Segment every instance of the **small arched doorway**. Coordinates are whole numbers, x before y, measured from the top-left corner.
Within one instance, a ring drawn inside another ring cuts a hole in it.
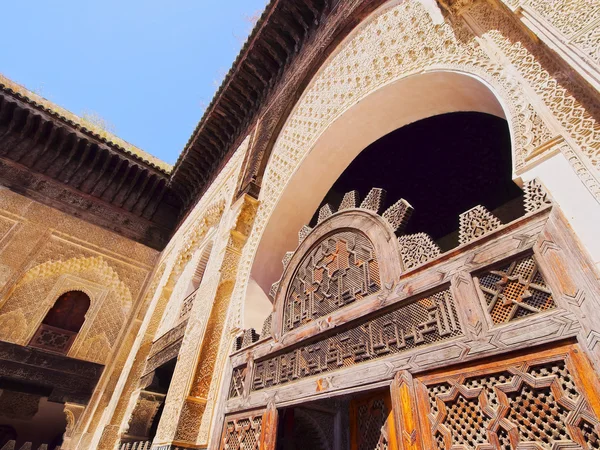
[[[39,348],[56,353],[67,354],[83,324],[85,320],[87,312],[90,306],[90,299],[88,295],[81,291],[68,291],[60,296],[55,302],[53,306],[48,312],[42,322],[29,344],[30,346]]]

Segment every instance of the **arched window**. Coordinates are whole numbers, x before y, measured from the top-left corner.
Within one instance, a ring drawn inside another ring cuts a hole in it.
[[[179,319],[181,320],[186,318],[191,310],[196,292],[200,286],[212,251],[213,243],[211,240],[203,250],[199,261],[196,267],[192,278],[186,291],[185,297],[182,303],[182,306],[180,310]]]
[[[80,330],[85,320],[85,315],[90,305],[90,297],[81,291],[70,291],[61,295],[56,301],[45,317],[30,343],[30,346],[36,347],[51,351],[66,354]]]

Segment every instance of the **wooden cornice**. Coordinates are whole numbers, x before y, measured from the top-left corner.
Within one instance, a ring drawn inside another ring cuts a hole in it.
[[[240,138],[256,120],[260,112],[265,106],[267,98],[273,93],[284,72],[297,57],[303,45],[311,36],[331,8],[331,3],[340,3],[327,0],[300,0],[290,6],[289,1],[272,0],[266,8],[194,132],[175,165],[172,174],[172,183],[183,204],[185,209],[196,201],[233,151]],[[198,167],[199,158],[192,158],[191,155],[203,156],[202,161]]]
[[[161,249],[166,245],[181,213],[181,204],[172,192],[167,171],[156,164],[117,145],[77,124],[5,85],[0,82],[0,184],[24,195],[154,248]]]
[[[28,92],[17,89],[0,76],[0,183],[22,194],[157,249],[164,247],[178,226],[245,138],[260,120],[261,132],[249,154],[251,171],[243,174],[241,191],[250,192],[246,186],[251,184],[268,159],[269,146],[285,118],[319,66],[337,45],[364,16],[381,4],[383,0],[271,0],[255,27],[173,168],[111,135],[90,129],[75,116]]]

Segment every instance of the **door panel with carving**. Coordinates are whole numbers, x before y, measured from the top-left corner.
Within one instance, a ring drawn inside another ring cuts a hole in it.
[[[597,377],[586,357],[576,345],[565,345],[551,349],[421,377],[415,380],[423,444],[423,448],[445,450],[600,449],[600,427],[599,386]]]
[[[380,392],[353,400],[350,404],[350,424],[351,450],[397,450],[396,436],[390,396],[388,392]]]

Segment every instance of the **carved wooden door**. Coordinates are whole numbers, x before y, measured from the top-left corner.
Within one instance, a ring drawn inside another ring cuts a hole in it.
[[[394,425],[394,420],[389,392],[380,392],[353,400],[350,404],[350,450],[397,450],[395,426]]]
[[[423,449],[456,450],[509,450],[600,449],[600,402],[598,378],[587,359],[576,345],[564,345],[547,350],[461,368],[416,378],[415,385]]]

